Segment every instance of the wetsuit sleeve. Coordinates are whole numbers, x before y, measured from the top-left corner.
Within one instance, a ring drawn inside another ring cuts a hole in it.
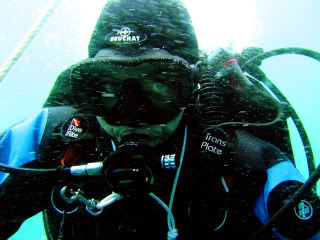
[[[272,144],[256,137],[244,131],[236,131],[237,142],[234,160],[234,166],[238,166],[239,171],[245,172],[254,184],[260,186],[255,188],[251,187],[249,191],[258,190],[256,195],[251,195],[254,197],[253,208],[255,214],[262,224],[266,224],[271,217],[279,211],[282,206],[299,190],[306,180],[296,168],[293,163],[285,154]],[[314,190],[312,189],[300,197],[294,205],[290,207],[284,212],[279,217],[272,226],[273,231],[275,235],[283,239],[309,239],[313,237],[315,239],[320,239],[320,206],[319,198]],[[266,178],[259,178],[259,175],[264,175],[266,172]],[[257,171],[259,174],[252,174]]]
[[[70,111],[56,108],[54,109],[44,109],[34,116],[14,126],[3,133],[0,137],[0,161],[11,166],[20,166],[32,168],[52,168],[60,165],[59,159],[64,152],[63,143],[59,143],[59,134],[56,132],[64,118]],[[54,180],[42,175],[41,176],[29,175],[20,175],[0,173],[0,178],[1,182],[0,189],[0,226],[1,230],[0,239],[7,239],[18,230],[23,221],[50,206],[50,197],[51,191],[54,185]]]
[[[305,182],[304,178],[300,173],[293,165],[290,161],[284,161],[275,165],[268,169],[268,178],[264,188],[255,204],[254,209],[255,213],[261,222],[261,223],[266,224],[271,217],[294,195]],[[319,233],[320,227],[320,202],[316,192],[312,190],[306,193],[302,196],[291,206],[284,212],[280,216],[275,222],[273,231],[276,236],[281,239],[319,239],[320,235]]]
[[[39,203],[40,198],[34,193],[38,186],[42,188],[34,178],[26,176],[24,177],[14,176],[0,172],[0,214],[1,234],[0,239],[6,239],[18,230],[18,229],[24,220],[29,217],[40,211],[43,205]],[[17,166],[36,165],[32,164],[39,156],[38,147],[41,141],[46,124],[48,113],[47,109],[44,109],[35,116],[26,120],[21,123],[14,126],[2,134],[0,142],[0,162],[12,166]]]
[[[299,182],[304,183],[305,181],[304,177],[299,173],[292,163],[288,161],[283,162],[279,163],[272,167],[268,169],[268,176],[267,181],[256,202],[254,207],[255,213],[259,219],[265,225],[269,219],[268,208],[268,202],[269,196],[272,190],[280,184],[287,181],[295,181]]]
[[[20,166],[39,158],[38,147],[42,138],[43,134],[46,124],[48,113],[48,109],[43,109],[40,113],[11,128],[4,133],[2,135],[0,142],[0,162],[11,166]],[[8,175],[0,171],[0,183],[2,183]]]

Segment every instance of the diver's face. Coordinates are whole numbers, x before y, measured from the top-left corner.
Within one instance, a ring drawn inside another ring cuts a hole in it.
[[[135,135],[143,146],[154,147],[165,142],[173,133],[176,129],[180,122],[183,115],[184,111],[185,110],[181,109],[177,116],[172,120],[165,124],[144,125],[138,127],[122,126],[115,126],[107,123],[107,121],[102,117],[97,117],[100,124],[107,133],[113,137],[117,139],[118,143],[122,141],[123,137],[130,135]]]
[[[118,142],[122,141],[123,137],[131,135],[138,139],[140,143],[146,146],[153,147],[164,142],[170,137],[177,127],[181,120],[184,110],[179,103],[179,98],[181,98],[178,93],[181,89],[180,82],[182,81],[176,77],[183,75],[167,68],[172,65],[158,63],[152,64],[147,63],[132,67],[119,66],[114,72],[110,72],[106,78],[102,79],[104,90],[104,96],[101,101],[103,105],[110,110],[105,113],[105,117],[98,117],[100,124],[112,137],[116,138]]]
[[[184,110],[188,103],[191,93],[191,83],[192,73],[190,65],[183,59],[166,55],[161,57],[140,60],[136,59],[128,61],[109,61],[105,58],[96,59],[85,62],[78,65],[72,70],[71,77],[75,101],[82,107],[94,113],[102,126],[109,134],[121,142],[125,136],[134,135],[134,139],[139,139],[144,145],[155,146],[162,143],[168,139],[176,129],[181,120]],[[83,89],[86,89],[86,94],[83,94]]]

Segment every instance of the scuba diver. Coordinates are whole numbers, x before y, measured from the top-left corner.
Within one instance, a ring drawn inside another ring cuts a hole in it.
[[[190,16],[180,0],[108,0],[97,22],[89,44],[89,58],[74,64],[60,74],[42,110],[34,116],[9,128],[0,135],[0,162],[11,166],[12,172],[0,174],[0,209],[1,239],[9,239],[26,219],[42,211],[48,239],[157,239],[315,239],[320,239],[320,200],[312,187],[307,189],[291,200],[307,180],[295,168],[288,145],[288,138],[280,138],[285,131],[285,107],[264,90],[254,84],[244,75],[239,66],[239,59],[233,56],[224,60],[222,70],[211,56],[201,55]],[[290,202],[286,209],[281,208]]]

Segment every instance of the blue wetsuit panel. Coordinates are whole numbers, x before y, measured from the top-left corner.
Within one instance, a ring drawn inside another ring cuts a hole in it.
[[[304,183],[306,180],[302,175],[293,165],[290,161],[285,161],[275,165],[268,170],[268,178],[264,188],[260,194],[254,206],[254,211],[261,223],[266,224],[269,219],[268,208],[267,204],[269,195],[274,188],[281,183],[288,181],[298,181]]]
[[[13,127],[7,131],[0,141],[0,162],[10,166],[20,166],[37,159],[38,153],[38,146],[42,138],[46,124],[48,113],[48,109],[42,109],[38,114],[32,117]],[[0,172],[0,185],[8,175],[7,173]]]

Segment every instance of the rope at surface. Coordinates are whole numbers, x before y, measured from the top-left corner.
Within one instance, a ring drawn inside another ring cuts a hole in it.
[[[20,57],[25,49],[26,49],[32,40],[36,35],[49,17],[57,7],[61,0],[53,0],[52,2],[44,13],[44,14],[39,17],[38,21],[35,22],[35,23],[29,31],[18,45],[17,47],[0,68],[0,83],[1,83],[7,74]]]

